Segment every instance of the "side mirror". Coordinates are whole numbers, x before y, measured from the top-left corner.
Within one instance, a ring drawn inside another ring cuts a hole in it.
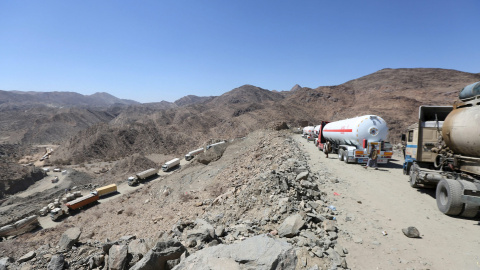
[[[401,140],[404,141],[406,141],[406,135],[404,134],[401,135]]]

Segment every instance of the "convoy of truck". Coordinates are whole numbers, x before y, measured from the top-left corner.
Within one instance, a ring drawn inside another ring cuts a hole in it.
[[[455,102],[452,106],[420,106],[418,123],[408,128],[407,133],[401,137],[406,144],[404,155],[405,160],[402,171],[409,176],[411,186],[417,188],[421,186],[426,187],[436,187],[436,200],[438,208],[442,213],[453,216],[459,215],[468,218],[476,217],[480,207],[480,139],[479,134],[480,124],[477,120],[480,113],[480,81],[465,87],[459,94],[460,101]]]

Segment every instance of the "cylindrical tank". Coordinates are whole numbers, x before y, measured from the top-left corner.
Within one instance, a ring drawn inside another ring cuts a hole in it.
[[[321,127],[321,125],[318,125],[314,127],[314,135],[317,137],[319,135]]]
[[[334,122],[326,124],[323,130],[323,135],[326,139],[334,142],[338,144],[343,144],[359,146],[362,145],[364,138],[370,142],[375,142],[386,141],[388,134],[388,127],[385,121],[381,117],[374,115],[366,115]]]
[[[455,108],[454,105],[454,110],[450,112],[444,121],[442,131],[443,138],[447,146],[456,154],[473,157],[480,157],[480,106],[473,103],[471,107],[470,106]]]
[[[463,88],[459,95],[459,98],[462,100],[470,98],[475,96],[480,95],[480,82],[476,82],[476,83],[471,84]]]
[[[312,135],[313,135],[314,126],[307,126],[303,128],[303,134]]]

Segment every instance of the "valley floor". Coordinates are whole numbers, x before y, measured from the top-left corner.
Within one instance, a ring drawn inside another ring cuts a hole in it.
[[[437,208],[434,189],[415,189],[410,187],[407,176],[402,174],[403,156],[393,156],[397,159],[376,171],[372,169],[364,170],[360,164],[346,164],[338,160],[336,154],[331,154],[328,159],[316,148],[312,142],[308,142],[299,135],[293,135],[295,139],[310,158],[309,163],[312,172],[320,171],[325,172],[326,185],[321,189],[327,192],[338,212],[337,225],[344,231],[339,234],[339,243],[348,249],[349,253],[347,260],[349,268],[354,269],[480,269],[480,219],[468,219],[456,218],[444,215]],[[406,238],[401,229],[413,226],[419,230],[421,238]],[[331,181],[336,178],[339,182]],[[388,234],[383,236],[382,231]]]

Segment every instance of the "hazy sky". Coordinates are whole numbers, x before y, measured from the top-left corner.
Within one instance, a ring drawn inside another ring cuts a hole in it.
[[[320,86],[340,84],[385,68],[405,68],[428,67],[452,69],[475,73],[480,72],[480,0],[430,0],[374,1],[367,0],[337,1],[313,0],[309,1],[215,0],[128,1],[112,0],[52,1],[46,0],[18,1],[0,0],[0,89],[28,91],[70,91],[85,94],[107,92],[117,97],[143,102],[172,101],[190,94],[202,96],[219,95],[245,84],[250,84],[271,90],[288,90],[296,84],[314,88]]]

